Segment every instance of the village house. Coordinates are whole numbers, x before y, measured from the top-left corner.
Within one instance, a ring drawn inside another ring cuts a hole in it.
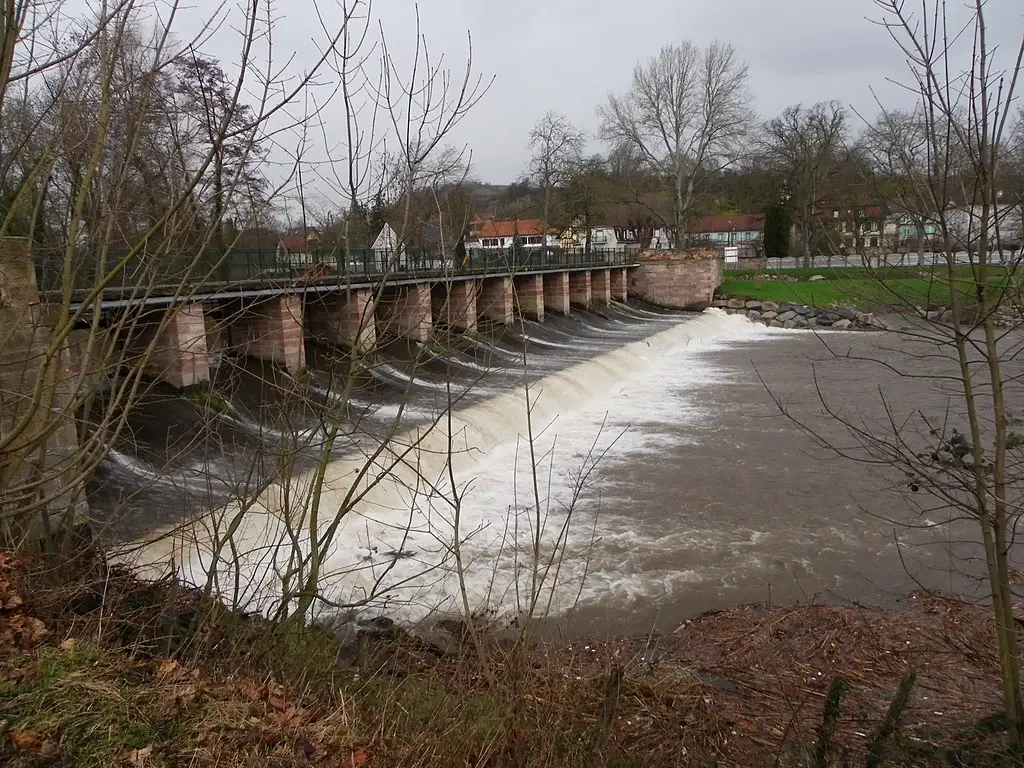
[[[391,268],[404,269],[430,266],[440,269],[444,263],[450,264],[457,240],[454,235],[446,235],[437,224],[417,223],[411,227],[404,227],[396,223],[386,223],[371,246],[371,271],[383,272]],[[400,229],[406,229],[403,235],[398,234]]]
[[[637,203],[607,205],[592,214],[588,240],[588,232],[585,218],[581,216],[576,219],[564,230],[559,238],[563,248],[577,250],[586,249],[587,245],[593,250],[662,250],[668,248],[670,238],[662,217],[647,206]]]
[[[515,246],[530,249],[539,249],[544,245],[555,248],[558,244],[557,231],[549,226],[546,237],[543,231],[543,223],[537,219],[496,220],[492,219],[476,219],[471,224],[470,231],[465,243],[468,251],[505,251]]]

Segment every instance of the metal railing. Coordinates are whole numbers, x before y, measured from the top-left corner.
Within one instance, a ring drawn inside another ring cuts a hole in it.
[[[634,262],[635,254],[625,249],[578,249],[517,247],[508,249],[473,249],[462,256],[426,250],[408,250],[398,253],[363,250],[318,249],[299,254],[276,250],[236,249],[221,253],[215,251],[142,253],[127,259],[127,252],[108,251],[103,257],[87,253],[77,253],[70,266],[70,284],[76,295],[93,290],[103,280],[105,292],[152,296],[201,289],[221,290],[232,287],[257,286],[277,287],[286,284],[374,283],[389,280],[455,277],[465,275],[509,274],[540,271],[621,266]],[[38,289],[45,296],[61,295],[68,276],[63,252],[37,250],[35,256]]]

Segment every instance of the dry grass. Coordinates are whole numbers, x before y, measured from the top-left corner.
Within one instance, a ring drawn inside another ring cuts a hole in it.
[[[24,565],[6,554],[0,558],[0,685],[0,764],[16,766],[302,766],[616,766],[860,765],[901,679],[913,668],[919,677],[883,764],[891,765],[1010,765],[999,735],[976,727],[998,708],[997,670],[986,612],[952,600],[920,597],[902,614],[845,607],[739,608],[692,621],[670,636],[550,644],[521,649],[490,636],[487,671],[468,649],[440,655],[401,633],[354,656],[334,634],[320,629],[285,635],[266,622],[199,605],[175,584],[142,585],[126,574],[108,580],[102,605],[81,601],[94,582],[26,592]],[[836,721],[835,750],[821,763],[815,750],[828,688],[837,676],[850,684]],[[171,638],[160,635],[172,597],[177,599]]]

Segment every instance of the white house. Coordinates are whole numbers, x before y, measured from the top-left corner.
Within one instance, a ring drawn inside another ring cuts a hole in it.
[[[544,235],[542,222],[538,219],[492,220],[477,219],[472,224],[470,234],[466,241],[466,247],[470,250],[499,251],[507,250],[516,244],[527,249],[539,248],[543,245],[553,247],[558,245],[558,238],[550,227],[548,234]]]

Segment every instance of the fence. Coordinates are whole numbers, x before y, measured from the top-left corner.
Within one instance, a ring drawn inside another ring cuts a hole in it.
[[[880,255],[858,256],[821,254],[811,257],[809,267],[813,269],[846,269],[872,267],[904,267],[945,265],[948,261],[945,253],[926,253],[921,257],[916,253],[893,253]],[[775,270],[805,268],[804,257],[790,257],[782,259],[768,259],[766,269],[770,271]],[[1021,253],[1003,249],[1003,252],[993,252],[990,256],[990,263],[1001,264],[1014,263]],[[966,252],[956,253],[956,263],[966,265],[971,263],[972,257]]]
[[[212,250],[201,252],[143,252],[128,259],[127,252],[109,251],[104,255],[81,252],[75,254],[68,270],[64,253],[53,250],[37,250],[35,254],[37,281],[41,294],[61,294],[67,279],[74,292],[91,291],[103,281],[105,290],[150,295],[198,288],[221,289],[227,286],[280,284],[301,281],[344,282],[378,282],[385,279],[444,277],[462,275],[524,272],[624,265],[631,263],[631,253],[623,249],[577,249],[516,247],[508,249],[478,249],[467,252],[463,258],[441,252],[407,250],[403,252],[319,250],[294,254],[277,250],[230,250],[220,254]]]

